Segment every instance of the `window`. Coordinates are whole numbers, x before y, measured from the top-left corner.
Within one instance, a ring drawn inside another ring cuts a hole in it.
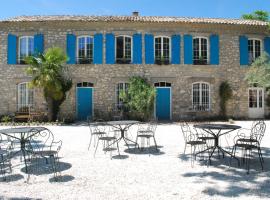
[[[171,83],[165,82],[158,82],[153,85],[156,87],[171,87]]]
[[[155,37],[155,63],[158,64],[169,64],[170,62],[170,38],[168,37]]]
[[[116,63],[121,64],[127,64],[131,63],[131,37],[129,36],[120,36],[116,37]]]
[[[80,82],[82,83],[77,83],[77,87],[94,87],[94,84],[90,82]]]
[[[33,55],[34,51],[34,37],[30,36],[24,36],[19,38],[19,64],[25,64],[25,59],[28,55],[29,56]]]
[[[263,108],[263,89],[261,88],[250,88],[249,91],[249,108]]]
[[[193,110],[198,111],[209,111],[210,109],[210,88],[208,83],[193,83],[192,86],[192,102]]]
[[[206,65],[208,62],[208,42],[207,38],[198,37],[193,39],[193,64],[198,65]]]
[[[257,58],[261,55],[261,40],[255,39],[249,39],[248,42],[248,48],[249,60],[249,64],[250,64]]]
[[[129,84],[127,83],[118,83],[116,89],[116,107],[119,111],[120,110],[123,108],[123,100],[120,96],[120,95],[122,91],[126,93],[127,93]]]
[[[79,38],[78,36],[77,47],[77,63],[80,64],[91,64],[93,60],[93,37],[89,36],[80,36]]]
[[[17,101],[17,110],[20,112],[29,112],[29,109],[32,108],[33,108],[34,100],[34,94],[33,89],[29,88],[29,83],[19,83],[17,87],[18,96]]]

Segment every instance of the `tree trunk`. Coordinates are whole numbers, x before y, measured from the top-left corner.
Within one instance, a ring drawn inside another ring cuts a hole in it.
[[[46,99],[48,107],[48,120],[49,122],[53,121],[53,99],[50,97],[46,97]]]

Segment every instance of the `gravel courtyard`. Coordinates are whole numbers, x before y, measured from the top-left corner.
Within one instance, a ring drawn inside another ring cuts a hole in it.
[[[269,132],[270,128],[270,122],[266,121],[267,127],[265,136],[262,143],[264,158],[265,158],[263,173],[260,168],[260,164],[257,158],[252,162],[250,175],[247,175],[244,168],[238,168],[235,161],[230,168],[228,158],[220,159],[216,157],[208,168],[204,161],[197,159],[192,168],[189,156],[189,149],[187,149],[187,155],[183,155],[184,141],[179,124],[175,123],[167,124],[159,124],[157,128],[156,137],[159,149],[158,153],[152,150],[146,150],[142,152],[134,150],[127,150],[127,147],[121,142],[120,147],[121,157],[117,156],[117,151],[113,152],[113,159],[110,159],[110,153],[104,154],[101,148],[99,148],[95,157],[93,156],[94,152],[93,145],[89,151],[87,150],[90,136],[88,127],[84,125],[62,126],[47,126],[55,134],[56,140],[60,138],[63,142],[63,146],[60,152],[60,162],[62,179],[58,182],[54,181],[52,173],[47,171],[43,173],[33,173],[30,177],[30,181],[26,183],[27,176],[21,169],[24,167],[20,160],[19,156],[11,161],[14,166],[13,173],[8,176],[8,181],[0,181],[0,199],[78,199],[125,200],[134,199],[138,200],[151,199],[155,200],[162,199],[168,200],[173,199],[229,199],[233,198],[240,199],[270,199],[270,136]],[[221,138],[223,146],[231,145],[236,132],[232,133]],[[251,126],[252,121],[236,121],[235,124],[248,128]],[[133,126],[131,129],[131,136],[135,139],[137,127]]]

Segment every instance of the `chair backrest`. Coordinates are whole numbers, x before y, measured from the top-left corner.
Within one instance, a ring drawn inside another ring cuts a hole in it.
[[[154,135],[155,134],[157,127],[157,123],[155,122],[150,122],[148,125],[147,130],[151,131]]]
[[[265,133],[266,127],[266,125],[264,121],[257,121],[257,122],[253,124],[253,126],[251,130],[251,139],[258,141],[260,143]]]
[[[53,142],[54,142],[54,136],[52,132],[48,129],[45,128],[42,130],[41,131],[34,128],[27,134],[30,135],[31,135],[30,140],[30,147],[32,151],[38,151],[51,150]]]
[[[192,132],[188,123],[186,122],[181,122],[180,124],[182,132],[185,142],[191,141],[196,139],[196,135],[192,133]]]

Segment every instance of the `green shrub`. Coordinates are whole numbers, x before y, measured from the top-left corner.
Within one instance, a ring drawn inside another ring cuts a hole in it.
[[[6,115],[1,118],[1,122],[7,123],[12,121],[12,118],[10,116]]]
[[[222,82],[219,88],[220,104],[220,115],[224,118],[228,117],[227,116],[226,110],[227,112],[226,105],[227,101],[232,98],[232,91],[231,87],[227,81],[223,81],[225,82]]]

